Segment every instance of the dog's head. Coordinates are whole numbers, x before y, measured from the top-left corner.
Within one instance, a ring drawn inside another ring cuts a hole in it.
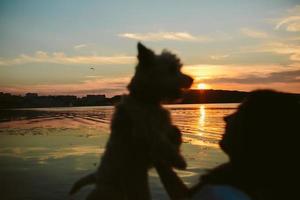
[[[151,50],[146,47],[140,43],[138,43],[138,63],[135,74],[128,86],[128,88],[131,94],[148,99],[159,100],[170,100],[178,98],[181,96],[183,90],[190,88],[194,80],[189,76],[181,72],[182,65],[179,59],[173,54],[165,50],[159,55],[157,55]]]

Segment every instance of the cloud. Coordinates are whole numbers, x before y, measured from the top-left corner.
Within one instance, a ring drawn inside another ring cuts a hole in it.
[[[283,29],[289,32],[299,32],[300,30],[300,5],[298,5],[293,8],[289,10],[288,11],[288,15],[280,19],[276,20],[276,24],[275,28],[276,30]]]
[[[265,32],[260,31],[248,28],[243,28],[239,30],[241,31],[241,33],[246,36],[253,38],[267,38],[268,36],[269,35]]]
[[[74,49],[77,50],[84,48],[88,46],[87,44],[78,44],[80,45],[76,45],[75,44]]]
[[[31,63],[44,63],[65,64],[131,64],[135,62],[136,58],[137,57],[131,56],[120,55],[112,56],[99,56],[95,55],[91,56],[68,56],[62,52],[55,52],[51,54],[48,53],[43,51],[38,51],[33,55],[31,55],[23,54],[15,58],[10,59],[6,59],[0,58],[0,66],[7,65],[17,65]]]
[[[125,76],[121,77],[117,77],[113,78],[109,77],[88,77],[88,79],[83,81],[79,83],[65,84],[39,84],[31,85],[9,86],[0,87],[2,92],[7,92],[17,94],[23,94],[29,92],[36,92],[43,95],[56,94],[54,95],[70,94],[79,96],[83,96],[87,94],[107,94],[110,96],[118,94],[122,94],[126,92],[126,86],[129,82],[130,78],[129,76]]]
[[[300,83],[300,71],[299,69],[297,70],[290,70],[278,72],[273,72],[268,74],[264,76],[253,75],[249,75],[244,77],[238,78],[232,77],[234,78],[214,78],[205,80],[205,82],[210,83],[229,83],[248,84],[253,84],[272,83]]]
[[[300,68],[300,65],[296,64],[292,64],[283,66],[279,64],[262,64],[264,65],[254,64],[245,65],[231,64],[224,65],[216,64],[217,65],[211,64],[199,64],[195,65],[185,65],[182,69],[183,72],[191,75],[196,79],[208,79],[216,77],[228,77],[229,74],[232,77],[244,77],[250,75],[248,74],[261,75],[266,75],[273,72],[279,72],[283,70],[284,69],[295,70]]]
[[[288,83],[300,81],[297,77],[299,77],[300,63],[294,63],[287,65],[274,64],[254,65],[209,65],[211,64],[187,65],[182,68],[184,73],[189,74],[194,77],[195,81],[214,84],[215,83],[240,83],[247,84],[245,83],[253,84],[255,81],[260,82],[270,82],[275,81],[275,79],[284,83]]]
[[[300,46],[298,45],[284,43],[278,42],[274,42],[272,43],[264,44],[264,45],[256,51],[260,52],[268,52],[285,55],[288,55],[290,60],[293,61],[300,61]]]
[[[200,42],[207,42],[212,41],[212,39],[208,37],[204,36],[195,36],[187,32],[159,32],[155,33],[122,33],[117,35],[120,37],[122,37],[136,40],[147,41],[159,41],[166,40],[181,41]]]
[[[300,31],[300,16],[291,16],[278,20],[280,21],[276,24],[275,29],[277,30],[283,27],[284,27],[286,31],[293,32],[295,32]]]
[[[220,60],[225,59],[230,56],[227,54],[223,55],[212,55],[209,57],[213,60]]]
[[[207,65],[203,64],[195,65],[187,65],[182,68],[182,71],[193,76],[196,82],[203,82],[209,84],[211,88],[234,89],[238,89],[245,90],[246,88],[251,89],[255,89],[260,84],[262,88],[268,86],[275,89],[282,89],[280,90],[299,92],[299,88],[294,85],[300,86],[300,63],[294,63],[286,66],[271,64],[273,65]],[[78,83],[64,84],[39,84],[11,86],[0,86],[0,91],[16,94],[23,94],[29,92],[36,92],[42,95],[50,95],[48,94],[57,95],[72,95],[83,96],[87,94],[105,94],[109,96],[117,95],[127,93],[126,87],[130,80],[131,75],[125,75],[117,77],[91,76],[86,75],[85,80]]]
[[[267,88],[274,89],[282,91],[289,92],[299,93],[300,83],[300,63],[296,62],[288,65],[272,64],[267,64],[259,65],[255,64],[243,65],[232,64],[228,65],[214,65],[208,64],[188,65],[184,66],[182,70],[187,74],[193,76],[195,83],[203,83],[208,84],[210,88],[215,89],[236,90],[249,91],[260,88],[263,89]]]

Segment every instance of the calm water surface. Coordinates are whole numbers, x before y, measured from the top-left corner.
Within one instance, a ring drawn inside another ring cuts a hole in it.
[[[77,108],[53,108],[13,110],[5,112],[0,111],[0,189],[1,199],[67,199],[67,193],[73,182],[83,175],[95,170],[109,135],[109,124],[113,111],[113,107],[81,107]],[[208,169],[226,161],[227,157],[218,149],[218,142],[222,136],[224,125],[223,117],[235,111],[238,104],[197,104],[193,105],[169,105],[165,107],[171,111],[173,122],[182,130],[184,141],[182,151],[188,163],[188,169],[184,171],[177,171],[186,184],[191,185],[197,182],[199,175],[204,173]],[[149,174],[153,199],[167,199],[155,171],[151,170]],[[88,186],[73,198],[82,199],[92,189]]]

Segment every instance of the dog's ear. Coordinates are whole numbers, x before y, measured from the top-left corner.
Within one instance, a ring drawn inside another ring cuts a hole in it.
[[[138,53],[138,59],[140,63],[148,63],[152,61],[153,61],[154,57],[155,57],[155,55],[153,51],[147,48],[142,44],[139,41],[137,45]]]

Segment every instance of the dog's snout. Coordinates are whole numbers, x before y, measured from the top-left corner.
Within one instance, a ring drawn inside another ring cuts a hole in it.
[[[182,87],[185,88],[190,88],[193,82],[193,78],[189,76],[184,74],[182,80]]]
[[[187,76],[189,86],[190,88],[193,83],[193,78],[189,76]]]

